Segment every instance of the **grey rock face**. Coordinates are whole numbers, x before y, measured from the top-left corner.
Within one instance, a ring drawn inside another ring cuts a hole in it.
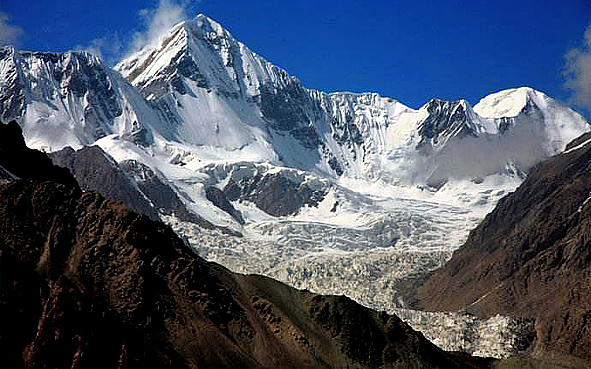
[[[125,160],[119,164],[122,170],[128,174],[135,182],[138,188],[151,202],[153,207],[160,213],[166,215],[173,215],[181,220],[195,224],[202,228],[213,230],[217,229],[226,234],[241,237],[241,234],[225,227],[218,227],[197,214],[188,209],[175,190],[170,184],[164,182],[156,172],[146,165],[134,160]]]
[[[134,180],[138,187],[146,197],[150,199],[154,207],[165,214],[177,214],[178,217],[186,221],[194,221],[194,215],[188,211],[181,200],[172,188],[161,180],[153,170],[146,165],[134,160],[125,160],[119,164],[123,171],[129,175]]]
[[[244,224],[244,221],[239,211],[237,211],[228,199],[225,193],[218,188],[213,186],[208,186],[205,190],[206,194],[206,198],[219,208],[223,210],[237,220],[240,224]]]
[[[143,114],[155,116],[157,112],[147,112],[147,105],[139,94],[119,75],[103,63],[98,57],[86,52],[48,53],[15,51],[12,47],[0,48],[0,119],[4,122],[14,119],[21,124],[27,140],[38,138],[58,147],[48,147],[49,151],[59,149],[69,145],[92,145],[96,140],[113,133],[127,134],[132,141],[146,145],[152,142],[152,133],[142,122],[147,117]],[[50,133],[44,132],[44,125],[51,125]],[[136,111],[140,104],[142,112]]]
[[[11,47],[0,48],[0,61],[4,61],[7,66],[4,74],[4,78],[0,81],[0,103],[1,113],[0,117],[2,122],[7,122],[13,119],[20,119],[25,112],[26,102],[23,86],[21,82],[22,74],[17,68],[15,62],[15,50]]]
[[[232,180],[226,185],[223,192],[230,201],[243,200],[251,201],[260,209],[273,216],[283,216],[295,214],[303,205],[315,206],[324,198],[325,192],[321,190],[313,190],[304,183],[297,183],[285,177],[280,173],[272,174],[258,175],[248,178],[244,178],[237,183]]]
[[[296,79],[291,79],[286,86],[279,89],[271,84],[262,85],[260,89],[260,94],[258,103],[264,117],[271,121],[271,127],[280,131],[288,131],[293,129],[303,122],[309,122],[311,117],[307,116],[303,108],[311,104],[311,99],[307,92]]]
[[[460,102],[450,102],[433,99],[423,107],[428,111],[429,115],[421,122],[419,132],[422,138],[417,148],[419,149],[425,146],[432,147],[445,140],[451,136],[456,136],[460,138],[470,135],[476,136],[476,132],[470,127],[470,118],[467,111],[467,104]]]
[[[147,215],[153,220],[159,220],[159,215],[157,210],[150,201],[138,187],[134,180],[123,171],[115,161],[98,146],[89,146],[77,151],[69,147],[63,149],[59,151],[48,154],[54,164],[69,169],[76,179],[82,189],[86,191],[92,191],[100,193],[107,198],[118,201],[138,212]]]

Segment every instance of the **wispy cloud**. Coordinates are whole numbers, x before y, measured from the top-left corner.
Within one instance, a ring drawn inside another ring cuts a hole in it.
[[[124,49],[123,45],[117,33],[113,33],[103,37],[94,39],[87,45],[76,45],[73,50],[90,52],[96,55],[109,64],[117,62]]]
[[[583,44],[578,48],[570,50],[565,56],[565,63],[564,74],[565,80],[564,87],[572,91],[573,102],[578,105],[590,111],[591,111],[591,23],[587,28],[584,34]]]
[[[159,0],[158,5],[154,8],[144,8],[140,10],[137,15],[139,18],[139,27],[129,35],[121,37],[118,33],[112,33],[90,41],[88,45],[77,45],[73,50],[78,50],[91,52],[99,56],[111,66],[126,56],[156,41],[177,23],[188,19],[195,14],[197,5],[202,1],[176,0]]]
[[[147,8],[139,10],[139,15],[142,21],[143,29],[134,34],[130,49],[130,53],[136,51],[147,45],[156,41],[167,31],[176,24],[190,18],[190,15],[193,14],[197,5],[200,1],[178,0],[159,0],[159,5],[155,8]]]
[[[9,45],[16,45],[21,37],[24,36],[24,30],[20,27],[9,24],[10,17],[6,13],[0,12],[0,46]]]

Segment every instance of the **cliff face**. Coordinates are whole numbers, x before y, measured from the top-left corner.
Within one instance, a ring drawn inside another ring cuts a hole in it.
[[[345,297],[321,296],[291,288],[265,277],[238,275],[196,256],[170,228],[92,192],[82,193],[76,185],[55,183],[42,176],[35,179],[4,180],[0,184],[0,344],[3,348],[2,367],[293,367],[393,367],[416,368],[460,366],[456,360],[434,346],[396,317],[364,308]],[[41,171],[32,165],[18,174],[22,179]],[[10,170],[1,155],[0,165]],[[3,139],[11,137],[3,130],[0,135]]]
[[[495,209],[470,235],[467,241],[444,267],[433,273],[418,291],[419,305],[429,310],[466,310],[486,317],[497,314],[535,317],[537,336],[535,354],[542,357],[573,357],[591,361],[591,201],[591,145],[582,139],[569,146],[567,151],[535,167],[517,190],[501,200]]]

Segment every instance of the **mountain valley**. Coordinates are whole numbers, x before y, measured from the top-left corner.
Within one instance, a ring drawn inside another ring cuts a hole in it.
[[[474,106],[464,100],[447,102],[435,98],[415,110],[393,99],[373,93],[327,93],[305,88],[299,80],[257,55],[212,19],[202,15],[177,25],[156,41],[110,68],[97,57],[85,52],[55,53],[21,52],[9,47],[0,49],[0,116],[4,124],[16,119],[29,147],[47,152],[55,165],[69,169],[83,191],[95,191],[155,220],[165,221],[202,259],[220,264],[234,272],[261,274],[314,293],[344,295],[370,308],[399,316],[446,350],[503,358],[527,351],[541,329],[529,314],[500,305],[477,304],[465,314],[465,306],[488,293],[490,285],[482,283],[469,293],[461,292],[462,301],[449,300],[457,293],[457,281],[440,277],[479,234],[470,232],[482,221],[492,223],[489,212],[505,205],[530,173],[538,173],[540,162],[564,151],[568,143],[590,130],[584,117],[543,93],[525,86],[489,94]],[[516,266],[499,272],[490,280],[500,284],[527,255],[502,262]],[[425,313],[408,309],[418,307],[446,313]],[[567,210],[575,211],[584,190]],[[484,330],[496,333],[486,337],[473,333]],[[584,347],[572,354],[587,357]],[[429,273],[451,261],[441,272]],[[508,225],[515,220],[497,217]],[[478,275],[478,264],[470,270]]]

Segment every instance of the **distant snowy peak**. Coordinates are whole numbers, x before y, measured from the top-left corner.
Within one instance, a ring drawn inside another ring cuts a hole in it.
[[[544,110],[547,106],[550,98],[543,93],[535,90],[529,87],[521,87],[501,91],[487,96],[483,98],[474,106],[474,111],[484,118],[508,118],[517,116],[529,105],[534,105]]]
[[[66,146],[78,147],[91,144],[100,138],[113,133],[128,137],[139,143],[149,144],[153,133],[142,124],[156,121],[154,112],[148,107],[132,86],[119,75],[108,67],[95,55],[84,52],[53,53],[19,52],[10,47],[0,48],[0,91],[1,117],[4,122],[16,119],[22,127],[28,146],[51,151],[60,149]]]
[[[502,91],[483,97],[473,110],[487,121],[492,122],[503,132],[512,126],[520,126],[516,130],[523,130],[528,129],[542,137],[549,156],[562,151],[569,142],[583,133],[589,131],[589,124],[584,117],[543,93],[528,87],[521,87]]]

